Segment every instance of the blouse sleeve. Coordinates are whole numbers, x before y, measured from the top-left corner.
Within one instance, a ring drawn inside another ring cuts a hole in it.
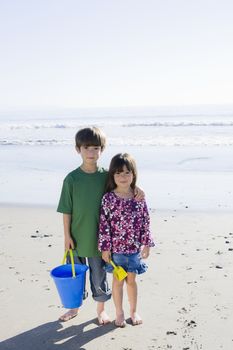
[[[111,236],[110,219],[109,202],[107,196],[105,195],[102,199],[100,213],[99,231],[98,238],[98,247],[99,251],[111,251],[112,246],[111,241]]]
[[[146,202],[144,202],[143,211],[143,222],[141,234],[141,244],[147,246],[151,247],[155,246],[155,244],[153,238],[151,234],[150,227],[150,218],[149,213]]]

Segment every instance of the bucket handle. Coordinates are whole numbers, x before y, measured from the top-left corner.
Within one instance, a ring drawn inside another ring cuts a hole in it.
[[[67,254],[69,251],[71,261],[72,273],[72,277],[74,278],[76,277],[75,273],[74,260],[73,253],[72,249],[68,249],[70,250],[66,250],[64,254],[63,260],[62,261],[62,265],[64,265],[66,261]]]

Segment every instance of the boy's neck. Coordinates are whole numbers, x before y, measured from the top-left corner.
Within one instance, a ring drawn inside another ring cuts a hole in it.
[[[95,173],[97,169],[97,164],[86,164],[82,163],[82,165],[80,167],[82,170],[83,171],[87,173]]]

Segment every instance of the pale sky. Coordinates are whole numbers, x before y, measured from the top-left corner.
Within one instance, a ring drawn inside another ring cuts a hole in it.
[[[233,104],[233,0],[73,0],[0,0],[0,110],[20,108],[54,108],[144,106],[203,104]]]

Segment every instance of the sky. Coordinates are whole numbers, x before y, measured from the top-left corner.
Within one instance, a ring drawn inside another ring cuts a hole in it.
[[[233,0],[90,0],[0,0],[0,110],[31,109],[142,106],[158,106],[212,104],[233,104]]]

